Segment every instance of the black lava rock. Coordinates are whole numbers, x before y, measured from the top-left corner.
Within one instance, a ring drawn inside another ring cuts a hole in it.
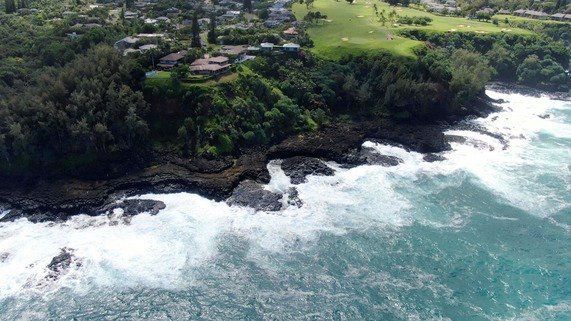
[[[247,180],[240,183],[235,189],[231,197],[226,201],[230,205],[235,205],[251,207],[259,211],[278,211],[282,209],[282,203],[281,201],[283,197],[281,194],[274,193],[268,190],[264,190],[262,185],[253,181]]]
[[[329,167],[322,161],[316,158],[299,156],[283,160],[281,167],[284,171],[286,175],[290,177],[292,184],[300,184],[306,182],[306,177],[309,175],[313,175],[330,176],[334,174],[334,170]]]

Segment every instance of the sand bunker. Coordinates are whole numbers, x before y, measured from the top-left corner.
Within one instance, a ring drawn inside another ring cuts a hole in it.
[[[349,41],[349,38],[345,37],[340,39],[345,42]]]

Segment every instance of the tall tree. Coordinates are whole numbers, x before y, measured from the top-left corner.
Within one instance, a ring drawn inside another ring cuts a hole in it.
[[[20,9],[27,8],[28,6],[27,0],[20,0],[18,3],[18,8]]]
[[[16,5],[15,0],[5,0],[5,11],[7,14],[14,13],[16,10]]]
[[[196,11],[193,16],[191,30],[192,34],[191,43],[191,47],[197,48],[201,48],[200,29],[198,21],[198,15]]]
[[[250,0],[243,0],[243,4],[244,10],[248,12],[248,13],[252,13],[252,1]]]
[[[208,42],[211,44],[216,44],[217,39],[216,28],[216,18],[213,14],[210,19],[210,23],[208,35],[207,34]]]

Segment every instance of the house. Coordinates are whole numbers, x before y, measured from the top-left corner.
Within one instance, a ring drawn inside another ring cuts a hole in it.
[[[62,14],[63,17],[66,18],[71,17],[77,14],[76,12],[70,11],[64,11]]]
[[[158,23],[158,20],[157,19],[147,18],[144,21],[145,24],[153,24],[153,25]]]
[[[146,44],[148,45],[143,45],[139,47],[140,52],[144,53],[145,52],[149,50],[155,49],[159,47],[158,46],[154,44]]]
[[[269,52],[273,51],[273,50],[275,46],[273,43],[261,43],[260,46],[260,50],[265,52]]]
[[[140,39],[135,37],[131,37],[129,36],[115,42],[114,46],[117,50],[122,52],[127,49],[130,48],[132,48]]]
[[[558,13],[551,16],[552,19],[554,20],[563,21],[567,21],[571,20],[571,14]]]
[[[129,48],[123,51],[123,56],[127,56],[128,55],[137,53],[141,53],[142,52],[138,49]]]
[[[243,55],[247,52],[247,46],[233,45],[226,45],[221,47],[220,53],[225,56],[230,57],[237,57]]]
[[[212,64],[219,65],[225,65],[229,63],[229,59],[228,57],[220,56],[212,57],[206,56],[205,58],[201,58],[196,60],[192,63],[191,62],[191,66],[196,66]]]
[[[528,10],[525,12],[525,16],[538,19],[545,19],[549,18],[549,15],[545,13],[540,11]]]
[[[158,17],[154,20],[157,20],[159,22],[169,23],[170,22],[170,18],[169,18],[165,16],[162,16]]]
[[[295,27],[291,27],[283,31],[284,36],[289,38],[294,37],[298,35],[298,32],[296,28]]]
[[[477,13],[489,14],[490,15],[494,14],[494,10],[491,8],[487,7],[477,11]]]
[[[179,51],[181,52],[172,53],[164,57],[160,58],[159,62],[158,67],[162,69],[171,69],[179,64],[180,61],[185,57],[187,52],[185,51]]]
[[[300,51],[300,45],[298,44],[291,43],[287,43],[282,46],[282,51],[290,53],[296,53]]]
[[[260,48],[255,46],[250,46],[247,48],[247,52],[253,54],[258,53],[260,50]]]
[[[218,18],[224,21],[230,21],[238,19],[240,17],[241,13],[240,11],[236,11],[230,10],[232,11],[228,11],[224,14]]]
[[[175,16],[179,14],[180,12],[180,10],[179,9],[175,7],[171,7],[166,10],[167,15],[170,16]]]
[[[511,11],[509,10],[501,9],[503,10],[499,10],[498,13],[499,14],[506,15],[510,15],[511,13]]]
[[[162,33],[141,33],[136,36],[139,38],[146,38],[157,39],[159,38],[164,39],[166,36],[166,34]]]
[[[138,18],[138,13],[136,12],[129,11],[125,11],[124,14],[124,18],[128,20],[130,20]]]
[[[205,58],[198,59],[193,62],[190,67],[191,73],[201,75],[208,75],[212,76],[221,74],[228,71],[230,67],[229,60],[227,57],[219,56],[215,57],[211,57],[205,56]]]
[[[515,13],[512,14],[519,16],[524,16],[526,12],[526,10],[520,9],[513,12]]]

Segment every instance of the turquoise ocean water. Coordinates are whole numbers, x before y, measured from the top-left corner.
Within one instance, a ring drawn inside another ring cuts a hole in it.
[[[155,216],[140,214],[127,225],[120,218],[76,216],[68,222],[33,224],[25,220],[0,224],[0,320],[232,320],[236,319],[259,320],[571,320],[571,102],[488,91],[491,97],[505,99],[502,111],[472,122],[485,130],[502,136],[504,141],[481,132],[453,129],[447,134],[465,137],[463,143],[454,143],[444,162],[426,163],[421,155],[393,146],[365,143],[381,153],[400,157],[405,161],[397,167],[363,166],[347,170],[331,164],[337,171],[333,177],[310,177],[308,183],[297,186],[303,207],[290,206],[280,213],[255,213],[252,209],[232,207],[188,193],[140,196],[164,201],[168,207]],[[73,249],[77,262],[57,280],[47,280],[47,265],[64,247]],[[273,177],[267,189],[284,192],[291,186],[276,160],[268,165]]]

